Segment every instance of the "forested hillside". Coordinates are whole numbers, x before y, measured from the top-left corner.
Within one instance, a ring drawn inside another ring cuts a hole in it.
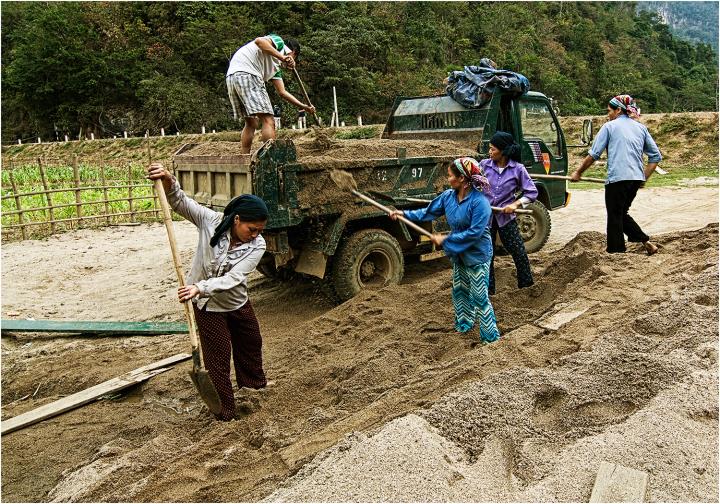
[[[332,85],[337,87],[341,120],[351,121],[361,113],[368,123],[382,121],[396,95],[442,94],[442,81],[447,72],[489,57],[502,67],[526,74],[533,88],[557,99],[562,114],[599,114],[609,96],[626,92],[636,97],[645,112],[717,110],[717,56],[710,46],[677,39],[654,12],[638,12],[634,2],[554,2],[376,2],[243,2],[2,2],[2,138],[4,143],[40,136],[50,138],[94,133],[96,137],[111,137],[122,132],[197,131],[203,126],[220,130],[234,128],[223,80],[229,59],[240,45],[269,32],[297,38],[303,46],[298,70],[322,117],[329,118],[332,100]],[[288,89],[300,97],[300,89],[293,78],[285,78]],[[284,111],[287,120],[295,116],[295,110],[289,104]]]
[[[718,48],[718,19],[719,5],[717,1],[688,2],[682,1],[649,1],[637,3],[639,9],[657,12],[662,20],[669,25],[673,33],[682,38],[696,42],[701,42],[711,45],[717,52]]]

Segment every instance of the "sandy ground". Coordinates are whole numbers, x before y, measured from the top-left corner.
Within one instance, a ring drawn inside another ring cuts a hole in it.
[[[604,254],[602,191],[575,191],[570,208],[554,211],[550,246],[531,257],[537,285],[518,292],[513,286],[514,269],[507,257],[498,258],[498,294],[493,299],[503,338],[493,345],[477,345],[477,335],[454,333],[447,261],[408,265],[404,284],[365,294],[334,308],[313,283],[288,285],[254,276],[250,294],[264,334],[266,371],[278,384],[262,393],[237,392],[238,420],[227,423],[214,422],[198,398],[182,364],[140,386],[2,438],[2,500],[7,501],[250,501],[262,500],[401,501],[587,501],[600,460],[618,463],[650,473],[650,501],[718,501],[717,422],[718,227],[718,200],[716,188],[642,190],[633,206],[636,218],[662,247],[661,254],[648,258],[633,246],[626,255]],[[182,311],[174,299],[175,281],[162,226],[154,224],[72,232],[45,240],[6,244],[2,250],[2,317],[89,320],[182,320]],[[2,419],[9,418],[166,356],[190,350],[185,337],[81,338],[2,334]],[[175,225],[184,263],[189,264],[195,243],[195,230],[187,223]]]

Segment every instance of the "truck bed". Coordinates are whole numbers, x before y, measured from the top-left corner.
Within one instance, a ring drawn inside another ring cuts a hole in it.
[[[314,167],[337,167],[338,164],[349,161],[388,159],[398,157],[398,148],[405,149],[404,157],[421,157],[463,155],[474,155],[477,142],[463,142],[448,140],[409,140],[371,139],[343,140],[328,138],[320,129],[316,132],[292,138],[296,150],[297,162]],[[194,143],[175,155],[178,157],[195,157],[206,156],[215,157],[240,156],[240,142],[219,142]]]

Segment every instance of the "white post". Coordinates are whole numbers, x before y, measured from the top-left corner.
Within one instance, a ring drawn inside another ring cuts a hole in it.
[[[127,131],[123,131],[123,135],[125,139],[129,138],[127,136]]]
[[[19,137],[18,139],[18,145],[21,145],[22,143],[22,141]]]
[[[333,96],[334,104],[335,118],[335,122],[336,128],[339,123],[339,118],[337,102],[336,93],[336,89],[334,85],[333,87]]]
[[[362,126],[363,125],[362,123],[362,119],[361,115],[358,115],[357,118],[357,122],[358,126]]]
[[[206,130],[205,125],[202,125],[201,130],[201,134],[205,134],[206,132]]]
[[[164,137],[165,135],[165,133],[164,128],[161,128],[161,136]]]
[[[93,132],[91,132],[91,140],[95,140],[95,137]]]
[[[215,134],[216,132],[216,131],[214,128],[212,131],[212,134]]]
[[[145,135],[145,138],[149,138],[149,130],[146,130],[144,137]]]
[[[295,130],[296,129],[296,125],[292,125],[292,129]]]
[[[39,136],[37,139],[37,143],[39,144],[41,143],[41,139]]]
[[[345,127],[346,125],[344,121],[342,121],[341,124],[342,127]]]
[[[176,136],[179,136],[180,134],[180,133],[178,130],[176,133]]]
[[[65,142],[68,142],[69,140],[68,135],[64,135]]]

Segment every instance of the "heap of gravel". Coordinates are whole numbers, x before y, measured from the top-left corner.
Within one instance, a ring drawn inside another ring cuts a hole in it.
[[[265,500],[270,501],[440,501],[588,501],[601,461],[616,463],[649,473],[649,501],[716,501],[718,484],[718,376],[717,372],[718,272],[717,259],[695,266],[693,274],[675,272],[684,278],[683,287],[670,298],[637,309],[637,317],[602,335],[589,351],[579,351],[559,360],[555,366],[536,369],[512,368],[467,385],[437,401],[430,409],[394,420],[372,435],[355,433],[316,458]]]

